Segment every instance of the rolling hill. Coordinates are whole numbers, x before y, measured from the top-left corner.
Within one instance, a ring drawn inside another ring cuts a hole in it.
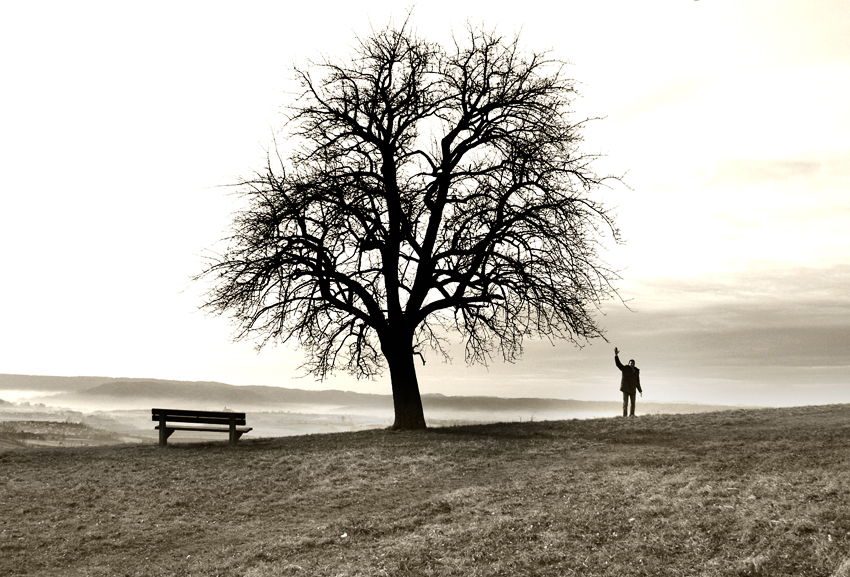
[[[455,577],[532,576],[632,577],[682,575],[721,577],[850,577],[850,404],[794,408],[729,411],[702,414],[491,424],[399,433],[380,429],[343,433],[272,438],[243,438],[236,447],[221,439],[174,444],[162,450],[155,444],[18,448],[13,441],[0,454],[0,575],[39,577],[94,576],[276,577],[281,576],[349,577],[368,575]]]
[[[217,382],[198,382],[132,378],[86,377],[22,377],[18,375],[0,375],[0,388],[21,390],[23,385],[32,384],[38,391],[51,396],[38,399],[46,404],[83,410],[141,410],[158,406],[185,407],[220,410],[225,407],[245,411],[284,411],[310,413],[392,415],[392,396],[337,390],[310,390],[265,386],[238,386]],[[619,401],[586,401],[538,398],[508,398],[481,396],[447,396],[439,394],[425,394],[422,398],[427,418],[435,419],[487,421],[502,420],[545,419],[617,415],[621,406]],[[655,403],[647,401],[639,404],[638,412],[644,414],[673,414],[706,412],[733,408],[728,406],[675,403]]]

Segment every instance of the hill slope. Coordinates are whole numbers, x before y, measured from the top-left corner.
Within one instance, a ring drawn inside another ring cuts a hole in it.
[[[321,390],[317,391],[267,386],[236,386],[213,382],[193,382],[136,379],[112,381],[87,389],[50,397],[51,403],[80,407],[84,406],[118,408],[150,408],[157,405],[186,406],[202,409],[220,409],[226,407],[257,411],[282,410],[346,413],[369,413],[392,414],[392,399],[390,395],[367,394],[336,390]],[[509,420],[524,418],[564,418],[571,415],[610,415],[619,413],[621,402],[583,401],[554,399],[447,396],[436,394],[424,394],[422,398],[427,417],[439,419],[477,418],[482,419],[489,415]],[[647,402],[640,404],[642,413],[687,413],[713,411],[732,408],[718,405],[702,405]]]
[[[850,405],[675,415],[453,427],[409,433],[376,431],[243,441],[233,448],[222,442],[179,445],[163,450],[150,446],[0,452],[0,549],[0,573],[31,576],[88,575],[269,577],[283,575],[340,576],[389,575],[476,576],[516,575],[624,577],[654,575],[848,577],[850,560]]]
[[[111,380],[107,377],[72,377],[4,374],[0,374],[0,391],[28,391],[48,393],[55,392],[77,391],[95,386]]]

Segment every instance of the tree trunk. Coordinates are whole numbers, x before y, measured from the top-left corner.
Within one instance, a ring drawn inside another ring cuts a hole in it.
[[[406,346],[393,343],[382,348],[390,370],[395,418],[394,424],[390,427],[394,430],[414,430],[426,428],[424,415],[415,367],[411,343]],[[400,339],[403,343],[406,339]]]

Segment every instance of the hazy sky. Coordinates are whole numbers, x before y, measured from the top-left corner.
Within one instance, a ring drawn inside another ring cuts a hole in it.
[[[621,272],[620,293],[630,304],[607,303],[600,319],[609,337],[578,350],[565,343],[527,342],[525,359],[515,365],[467,368],[461,356],[449,367],[434,359],[419,371],[422,392],[616,400],[619,375],[611,359],[614,345],[641,367],[646,400],[776,405],[850,402],[850,52],[850,5],[844,0],[672,0],[475,2],[430,0],[414,7],[413,23],[421,35],[442,43],[469,20],[510,35],[521,30],[525,45],[570,61],[570,74],[582,84],[577,117],[605,117],[587,126],[585,151],[607,154],[597,168],[626,174],[627,185],[599,193],[615,211],[627,244],[609,247],[606,260]],[[146,377],[390,393],[388,377],[365,383],[342,376],[324,384],[296,376],[300,353],[282,348],[254,351],[251,343],[231,344],[229,322],[197,312],[201,289],[187,279],[202,268],[202,254],[222,238],[236,201],[223,186],[259,167],[281,121],[293,65],[320,54],[345,55],[357,35],[406,16],[402,4],[391,2],[74,2],[4,2],[0,8],[0,239],[3,259],[0,373]]]

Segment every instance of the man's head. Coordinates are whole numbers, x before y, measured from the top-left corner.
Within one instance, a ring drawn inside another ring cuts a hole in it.
[[[635,362],[634,359],[630,359],[628,363],[629,366],[633,367],[635,366]]]

